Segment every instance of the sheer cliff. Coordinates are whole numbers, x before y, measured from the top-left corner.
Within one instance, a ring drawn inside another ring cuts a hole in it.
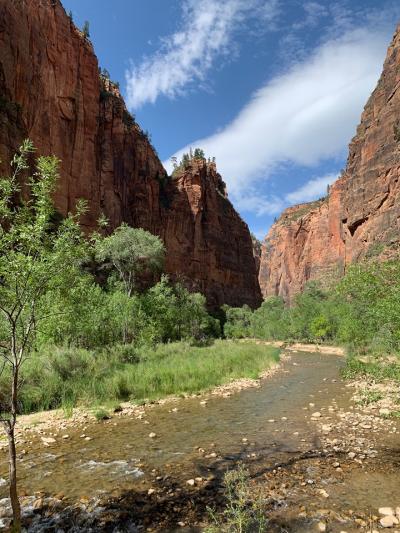
[[[223,304],[256,306],[261,299],[250,234],[246,225],[235,211],[220,186],[220,178],[215,169],[204,162],[192,165],[174,179],[168,176],[147,136],[130,116],[117,87],[106,78],[99,75],[99,65],[91,44],[75,26],[66,14],[59,0],[0,0],[0,160],[0,171],[4,171],[22,138],[32,138],[39,154],[55,154],[60,160],[60,180],[54,200],[61,215],[73,210],[78,198],[85,198],[90,207],[82,223],[89,230],[95,228],[99,215],[104,212],[113,229],[123,221],[133,226],[142,227],[163,238],[167,249],[166,267],[169,274],[206,295],[209,305],[213,307]]]
[[[342,276],[349,264],[368,258],[383,259],[393,256],[399,250],[400,236],[400,26],[398,28],[388,50],[381,77],[365,107],[355,136],[350,144],[347,165],[341,176],[331,187],[327,198],[321,201],[288,208],[271,228],[263,244],[259,281],[263,296],[281,295],[288,301],[310,280],[322,280],[325,284]]]

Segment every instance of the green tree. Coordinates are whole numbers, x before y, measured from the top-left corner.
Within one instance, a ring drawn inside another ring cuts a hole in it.
[[[112,235],[103,239],[99,239],[96,246],[96,254],[97,260],[102,262],[116,270],[125,288],[127,295],[131,296],[137,287],[138,279],[141,275],[160,272],[162,270],[165,253],[165,247],[159,237],[155,236],[141,228],[133,228],[123,223]]]
[[[223,307],[226,315],[226,321],[224,327],[224,332],[227,338],[242,338],[247,337],[252,335],[252,330],[251,326],[252,318],[252,311],[249,306],[245,305],[243,307],[237,308],[226,306]]]
[[[196,148],[194,151],[193,158],[199,160],[204,160],[205,158],[205,154],[204,150],[200,149],[201,148]]]
[[[83,35],[85,39],[89,39],[90,37],[90,33],[89,22],[87,21],[85,21],[84,24],[82,31]]]
[[[77,220],[84,207],[79,205],[75,216],[70,215],[58,224],[54,222],[56,218],[51,196],[55,188],[58,162],[55,157],[40,157],[37,161],[37,171],[27,182],[29,189],[29,199],[23,199],[19,183],[28,168],[28,158],[34,150],[31,141],[24,141],[19,153],[13,158],[11,175],[0,179],[0,354],[2,361],[1,371],[8,384],[6,391],[2,391],[1,419],[7,435],[9,447],[9,456],[10,496],[13,512],[13,527],[16,532],[21,530],[21,514],[17,491],[17,475],[15,433],[18,409],[18,397],[22,386],[21,375],[21,368],[32,350],[37,329],[48,317],[47,310],[41,306],[41,302],[48,291],[72,286],[80,264],[85,253],[85,248]]]

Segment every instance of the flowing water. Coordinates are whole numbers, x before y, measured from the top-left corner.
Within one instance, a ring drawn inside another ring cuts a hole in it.
[[[210,397],[204,406],[197,397],[150,408],[142,420],[125,417],[115,417],[108,421],[88,424],[82,434],[82,428],[60,432],[53,446],[45,447],[38,436],[32,443],[20,444],[27,451],[19,460],[19,480],[21,489],[30,494],[39,491],[52,494],[62,492],[71,500],[105,494],[117,494],[121,491],[151,486],[155,472],[174,472],[183,480],[205,477],[222,463],[226,468],[240,459],[262,458],[268,464],[320,446],[316,424],[310,420],[312,411],[318,411],[328,414],[328,406],[334,404],[337,409],[349,409],[351,392],[340,379],[339,372],[345,360],[339,356],[302,353],[295,353],[283,366],[282,370],[263,382],[261,387],[244,390],[227,398]],[[374,487],[379,486],[379,491],[371,491],[371,478],[362,479],[363,473],[349,488],[339,487],[336,494],[348,504],[358,504],[360,499],[371,506],[385,505],[395,486],[399,487],[397,479],[373,479]],[[6,452],[2,450],[0,458],[0,477],[5,477],[7,471]],[[6,496],[6,486],[0,485],[0,497]],[[62,433],[68,433],[69,439],[61,439]],[[92,440],[84,440],[83,433]],[[154,431],[156,438],[148,437]]]

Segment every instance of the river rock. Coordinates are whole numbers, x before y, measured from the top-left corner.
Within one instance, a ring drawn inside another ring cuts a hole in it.
[[[382,507],[378,509],[379,514],[386,516],[389,516],[394,515],[394,511],[392,507]]]
[[[56,439],[52,437],[41,437],[42,442],[45,444],[51,444],[56,443]]]
[[[152,432],[149,434],[150,439],[151,438],[155,438],[157,436],[156,433]]]
[[[379,414],[383,416],[386,416],[390,415],[391,412],[390,409],[386,408],[382,408],[380,409],[379,410]]]
[[[322,416],[320,412],[316,412],[312,414],[311,417],[314,418],[320,418]]]
[[[194,486],[195,484],[195,480],[193,479],[188,479],[186,483],[191,486]]]
[[[380,521],[381,526],[385,528],[390,528],[394,526],[395,525],[399,524],[399,520],[393,515],[386,515],[388,516],[384,516]]]

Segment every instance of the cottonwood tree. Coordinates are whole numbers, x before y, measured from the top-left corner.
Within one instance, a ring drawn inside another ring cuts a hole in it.
[[[133,228],[123,224],[115,230],[113,234],[98,241],[96,247],[96,257],[98,261],[102,262],[116,270],[128,296],[132,296],[141,275],[158,272],[162,270],[165,253],[165,248],[163,242],[157,237],[141,228]]]
[[[58,162],[55,157],[41,157],[37,160],[36,171],[26,182],[28,190],[22,194],[20,184],[28,168],[28,159],[34,150],[32,143],[26,140],[11,163],[11,175],[0,179],[0,365],[2,383],[0,419],[7,435],[9,448],[9,482],[10,496],[13,513],[13,531],[21,531],[21,511],[17,491],[17,474],[15,432],[19,404],[18,397],[22,385],[21,372],[24,362],[31,354],[34,344],[35,334],[42,321],[46,320],[48,311],[41,303],[48,291],[71,287],[79,270],[79,265],[85,253],[85,246],[79,226],[78,219],[84,208],[79,203],[75,215],[70,215],[62,221],[56,216],[51,196],[56,184]]]

